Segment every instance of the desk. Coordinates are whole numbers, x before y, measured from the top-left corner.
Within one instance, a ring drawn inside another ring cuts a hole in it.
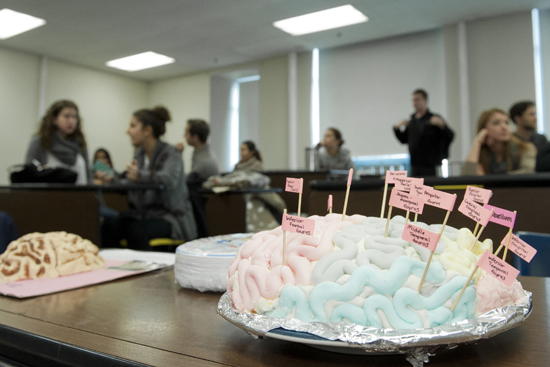
[[[134,366],[142,364],[160,366],[295,366],[310,367],[365,365],[374,366],[410,366],[403,356],[361,356],[340,354],[313,349],[307,346],[268,338],[256,340],[215,313],[221,293],[206,293],[180,288],[174,282],[173,268],[68,292],[22,300],[0,297],[0,354],[5,357],[18,360],[29,365],[42,366],[50,364],[88,366]],[[548,320],[550,311],[550,278],[519,277],[525,288],[533,293],[533,313],[522,325],[488,340],[442,352],[431,358],[429,366],[496,366],[500,367],[543,366],[550,358],[550,328]]]
[[[87,239],[98,245],[100,236],[99,209],[98,194],[103,193],[125,193],[129,190],[138,189],[155,189],[160,190],[164,186],[157,184],[135,184],[129,185],[111,184],[99,186],[93,185],[58,184],[16,184],[0,187],[0,210],[7,212],[13,218],[20,235],[35,232],[64,231],[77,234]],[[114,197],[112,201],[122,202],[119,198]]]

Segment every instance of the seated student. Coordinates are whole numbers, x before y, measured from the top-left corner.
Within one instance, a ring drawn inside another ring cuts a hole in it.
[[[86,147],[86,141],[82,129],[82,124],[77,105],[73,101],[61,100],[51,105],[43,119],[38,133],[30,142],[26,156],[25,163],[31,163],[36,160],[42,165],[47,165],[52,168],[57,167],[67,168],[78,173],[76,184],[84,184],[91,183],[93,176],[89,168],[88,155]]]
[[[511,134],[510,130],[508,113],[498,108],[494,108],[489,110],[482,112],[478,120],[477,134],[473,141],[471,149],[462,168],[462,175],[508,174],[515,174],[534,173],[535,165],[536,147],[531,143],[527,142],[523,142]]]
[[[542,149],[548,141],[544,135],[537,133],[537,122],[536,107],[534,102],[528,101],[518,102],[511,107],[509,111],[511,120],[516,124],[516,129],[514,136],[525,142],[530,142],[534,144],[537,149]]]
[[[240,151],[241,160],[234,166],[234,171],[245,170],[259,171],[263,171],[263,164],[260,152],[258,151],[254,142],[250,141],[246,141],[241,144]]]
[[[193,213],[185,180],[182,156],[175,147],[159,140],[166,130],[165,125],[171,118],[168,109],[159,106],[152,109],[144,109],[137,111],[132,115],[127,133],[130,137],[133,145],[136,149],[133,163],[127,166],[126,182],[163,184],[165,188],[161,190],[129,190],[128,195],[130,210],[120,215],[116,220],[105,228],[103,243],[116,248],[121,239],[126,239],[130,248],[139,249],[150,249],[149,240],[156,238],[166,238],[192,240],[197,237],[197,228]]]
[[[318,143],[315,149],[315,170],[329,170],[333,169],[338,170],[347,170],[351,168],[355,168],[355,166],[351,159],[350,151],[342,147],[344,141],[340,132],[338,129],[331,127],[326,130],[323,141]]]
[[[210,131],[209,125],[206,121],[199,119],[191,119],[187,121],[185,129],[184,136],[187,143],[194,148],[192,159],[192,164],[190,173],[187,176],[187,182],[200,185],[210,177],[218,174],[219,172],[218,164],[215,155],[207,141]],[[183,152],[183,144],[179,147]]]
[[[94,184],[100,185],[104,183],[112,182],[116,173],[113,168],[112,160],[109,153],[106,149],[102,148],[98,148],[94,154],[93,163],[92,169],[94,174]]]

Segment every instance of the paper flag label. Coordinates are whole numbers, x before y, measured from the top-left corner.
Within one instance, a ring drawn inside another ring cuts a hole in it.
[[[389,203],[390,206],[395,207],[415,213],[422,214],[424,205],[422,198],[400,191],[396,190],[392,190]]]
[[[349,172],[347,184],[347,186],[350,186],[352,182],[353,176],[353,169],[350,169]]]
[[[491,211],[476,203],[465,198],[460,205],[458,209],[461,213],[482,225],[484,228],[488,223],[491,216]]]
[[[402,237],[405,241],[413,243],[426,248],[431,251],[435,251],[440,235],[420,227],[414,225],[409,223],[405,227],[403,232]]]
[[[422,184],[417,184],[413,182],[412,185],[411,189],[410,194],[416,196],[422,196],[423,190],[427,187]]]
[[[425,204],[440,208],[449,211],[453,211],[456,199],[456,195],[454,195],[425,186],[424,185],[424,189],[422,193],[421,197],[424,201]]]
[[[389,184],[393,184],[395,183],[394,178],[397,177],[407,177],[407,171],[388,171],[390,170],[386,171],[386,178],[385,183]]]
[[[487,189],[478,188],[478,187],[467,186],[467,188],[465,194],[465,198],[467,198],[472,201],[484,204],[487,204],[492,195],[492,191]]]
[[[524,260],[530,262],[537,252],[537,250],[518,237],[512,234],[512,238],[508,247],[511,251]],[[505,246],[506,246],[508,239],[508,235],[500,242]]]
[[[286,181],[285,191],[289,192],[298,193],[302,193],[303,185],[303,179],[299,178],[288,178],[287,176]]]
[[[486,250],[484,252],[477,262],[477,266],[481,268],[501,282],[510,287],[519,274],[519,270],[515,269],[515,268],[491,253]]]
[[[329,209],[333,207],[333,196],[331,195],[329,195],[328,200],[327,211],[329,211]]]
[[[490,219],[490,222],[496,223],[500,225],[505,226],[509,228],[513,228],[515,223],[516,215],[517,213],[493,206],[486,204],[485,203],[484,207],[489,210],[494,209],[493,215]]]
[[[403,177],[395,177],[394,180],[395,185],[395,189],[402,191],[410,192],[413,188],[413,185],[416,184],[420,186],[423,185],[424,180],[423,178]],[[417,196],[419,195],[414,195]]]
[[[314,231],[315,221],[312,219],[310,219],[294,216],[287,214],[283,214],[282,227],[283,231],[287,231],[296,233],[309,235],[313,235]]]

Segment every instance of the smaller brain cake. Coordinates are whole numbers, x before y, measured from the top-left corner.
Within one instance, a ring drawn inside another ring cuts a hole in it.
[[[64,232],[51,232],[47,233],[34,233],[28,234],[10,243],[7,249],[0,257],[0,282],[16,281],[26,279],[33,279],[50,278],[98,269],[105,267],[105,262],[99,255],[97,246],[77,235]]]
[[[343,219],[338,213],[323,217],[315,216],[309,218],[315,220],[315,232],[313,236],[287,233],[286,264],[282,263],[283,235],[281,228],[258,233],[241,246],[228,271],[226,286],[234,308],[242,312],[249,312],[277,318],[295,318],[307,322],[343,322],[378,328],[407,329],[430,328],[471,318],[495,308],[526,301],[521,284],[516,281],[510,288],[478,271],[453,310],[452,305],[475,267],[478,259],[485,250],[492,251],[492,240],[477,242],[470,252],[470,248],[475,238],[470,230],[446,226],[438,244],[420,292],[418,288],[430,255],[429,250],[401,239],[406,219],[396,216],[390,222],[388,236],[384,237],[386,219],[353,215]],[[417,226],[439,233],[442,226],[417,222]]]

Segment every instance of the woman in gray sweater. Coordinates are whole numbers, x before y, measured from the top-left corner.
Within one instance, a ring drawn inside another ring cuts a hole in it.
[[[135,112],[132,117],[127,132],[136,151],[132,164],[127,165],[127,171],[125,180],[129,183],[156,183],[164,186],[164,190],[131,190],[128,195],[130,210],[122,214],[118,219],[114,221],[111,228],[105,231],[105,242],[116,244],[120,239],[125,238],[130,248],[139,249],[149,249],[149,241],[154,238],[163,238],[182,239],[188,241],[197,238],[197,228],[185,180],[183,162],[181,154],[176,148],[160,140],[161,136],[166,132],[165,124],[172,119],[167,109],[163,107],[156,107],[152,109],[143,109]]]

